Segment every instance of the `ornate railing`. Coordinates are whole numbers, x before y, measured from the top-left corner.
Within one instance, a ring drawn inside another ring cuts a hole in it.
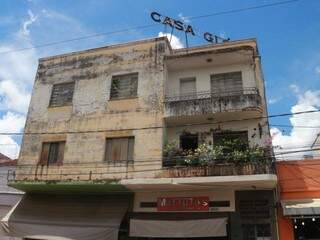
[[[223,164],[218,164],[203,166],[182,166],[168,167],[162,171],[162,177],[168,177],[172,178],[181,177],[192,177],[215,176],[229,176],[246,175],[269,174],[275,174],[275,170],[273,162],[267,162],[262,163],[253,163],[233,164],[229,163]]]
[[[259,95],[259,92],[257,88],[243,88],[242,90],[228,91],[220,92],[222,91],[217,92],[213,91],[201,91],[184,94],[179,94],[181,93],[166,95],[165,98],[165,102],[182,101],[211,98],[225,98],[233,96],[246,95]]]

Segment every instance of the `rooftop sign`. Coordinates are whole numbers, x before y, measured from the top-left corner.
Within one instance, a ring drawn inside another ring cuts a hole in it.
[[[155,12],[151,12],[151,18],[156,22],[161,23],[172,28],[172,30],[175,29],[180,31],[184,31],[186,35],[189,34],[195,36],[196,34],[192,26],[183,22],[179,20],[174,19],[167,16],[164,16],[159,13]],[[225,39],[209,32],[205,32],[202,37],[207,41],[211,43],[219,43],[228,41],[231,39]]]

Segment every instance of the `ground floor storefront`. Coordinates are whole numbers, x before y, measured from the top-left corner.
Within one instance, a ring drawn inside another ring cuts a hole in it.
[[[274,192],[271,190],[244,190],[246,191],[227,189],[215,190],[180,192],[175,191],[171,192],[136,193],[134,199],[133,210],[128,216],[127,223],[122,226],[128,231],[121,232],[119,239],[123,240],[128,239],[132,240],[171,239],[198,239],[227,240],[231,239],[244,240],[272,240],[277,239]]]
[[[320,164],[320,159],[312,159],[310,160],[303,160],[281,161],[276,163],[280,201],[281,204],[278,205],[278,217],[279,240],[316,240],[320,239],[320,185],[317,180],[319,178]]]
[[[221,240],[235,239],[240,240],[272,240],[277,239],[274,190],[239,190],[224,188],[220,189],[190,190],[152,191],[131,193],[100,195],[74,195],[26,194],[8,218],[7,227],[11,236],[23,237],[31,239],[50,239],[49,236],[56,236],[71,239],[87,240],[91,239],[126,240],[140,240],[193,239],[200,240],[204,239]]]
[[[282,207],[278,209],[279,213],[278,219],[280,235],[280,240],[313,240],[320,239],[320,199],[300,199],[296,200],[290,200],[282,201]]]

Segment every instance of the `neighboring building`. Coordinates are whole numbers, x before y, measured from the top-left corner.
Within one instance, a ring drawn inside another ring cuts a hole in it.
[[[279,192],[281,204],[278,209],[278,219],[280,240],[320,239],[320,231],[319,227],[320,221],[320,180],[319,176],[320,168],[320,159],[314,159],[312,160],[307,160],[285,161],[277,162],[277,170],[279,186]]]
[[[3,219],[9,212],[20,200],[23,194],[22,192],[15,189],[7,186],[7,181],[8,171],[14,171],[17,163],[17,160],[13,160],[1,153],[0,154],[0,219]],[[4,228],[0,226],[0,239],[4,240],[7,239],[13,239],[11,238],[6,236],[8,235]]]
[[[311,150],[312,148],[312,153],[314,157],[315,158],[319,158],[320,156],[320,133],[318,134],[317,135],[313,143],[312,142]]]
[[[160,37],[40,59],[27,118],[21,151],[15,176],[9,185],[28,193],[9,218],[9,225],[13,235],[23,237],[61,236],[73,239],[119,239],[130,239],[134,237],[141,239],[165,238],[208,237],[215,239],[277,239],[275,189],[277,180],[272,161],[272,153],[268,145],[270,141],[264,86],[259,53],[255,39],[250,39],[176,50],[172,50],[166,37]]]

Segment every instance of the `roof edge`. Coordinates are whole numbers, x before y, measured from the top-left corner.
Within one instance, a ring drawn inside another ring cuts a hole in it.
[[[67,53],[59,54],[46,57],[39,58],[39,62],[41,62],[51,60],[58,58],[81,54],[93,52],[98,50],[109,49],[117,48],[122,47],[133,45],[137,45],[150,42],[165,41],[171,52],[172,50],[172,48],[167,37],[168,36],[163,36],[159,37],[147,38],[144,39],[133,41],[115,44],[103,46],[101,47],[92,48],[78,51],[75,51]]]

